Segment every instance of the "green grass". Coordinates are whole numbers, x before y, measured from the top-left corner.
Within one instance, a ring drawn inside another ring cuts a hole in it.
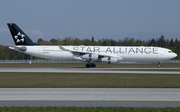
[[[0,73],[0,88],[180,88],[180,83],[179,78],[180,80],[180,75],[164,75],[144,74],[103,74],[83,73]]]
[[[86,64],[87,63],[35,63],[31,64],[25,63],[0,63],[0,68],[4,68],[11,67],[15,68],[22,67],[32,67],[30,68],[37,67],[35,68],[40,67],[44,67],[42,68],[51,67],[75,67],[80,68],[78,67],[82,68],[82,67],[84,68]],[[125,67],[142,67],[140,68],[147,67],[152,67],[156,68],[157,66],[156,62],[155,64],[120,64],[122,63],[115,64],[99,63],[95,63],[97,68],[104,67],[109,67],[107,68],[116,67],[122,68]],[[180,63],[162,63],[161,66],[164,67],[180,67]]]
[[[0,107],[0,112],[179,112],[180,110],[180,108],[173,108],[167,107],[169,108],[138,108],[122,107]]]

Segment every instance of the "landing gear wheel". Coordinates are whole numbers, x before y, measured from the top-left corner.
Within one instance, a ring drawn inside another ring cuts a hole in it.
[[[91,67],[94,68],[97,66],[95,64],[91,64]]]
[[[88,64],[86,64],[86,68],[90,68],[90,65]]]
[[[160,66],[162,65],[157,65],[158,68],[162,67]]]
[[[157,67],[160,68],[161,66],[159,61]]]

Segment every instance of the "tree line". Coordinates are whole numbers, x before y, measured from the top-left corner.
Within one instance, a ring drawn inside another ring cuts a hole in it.
[[[126,37],[123,39],[116,40],[112,39],[100,39],[96,41],[93,36],[91,39],[81,39],[69,37],[65,37],[64,39],[52,39],[48,41],[44,40],[40,38],[37,40],[37,44],[44,45],[77,45],[94,46],[151,46],[164,47],[170,49],[178,55],[175,59],[180,59],[180,40],[174,39],[165,39],[163,35],[159,38],[155,39],[144,40],[131,38]],[[6,46],[4,46],[0,45],[0,59],[4,60],[5,59],[27,59],[28,56],[25,54],[12,50],[11,50]],[[32,59],[41,59],[36,57],[35,57]]]

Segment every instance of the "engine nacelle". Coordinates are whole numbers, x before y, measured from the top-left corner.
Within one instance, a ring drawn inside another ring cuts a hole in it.
[[[104,57],[106,58],[102,58],[101,61],[109,64],[113,64],[117,63],[117,58],[115,57]]]
[[[82,59],[86,59],[88,61],[94,61],[98,60],[98,55],[97,54],[93,54],[89,53],[90,54],[86,54],[82,56]]]

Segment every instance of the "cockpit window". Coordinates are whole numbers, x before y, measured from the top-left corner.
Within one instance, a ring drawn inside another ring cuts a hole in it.
[[[173,53],[173,51],[168,51],[168,53]]]

